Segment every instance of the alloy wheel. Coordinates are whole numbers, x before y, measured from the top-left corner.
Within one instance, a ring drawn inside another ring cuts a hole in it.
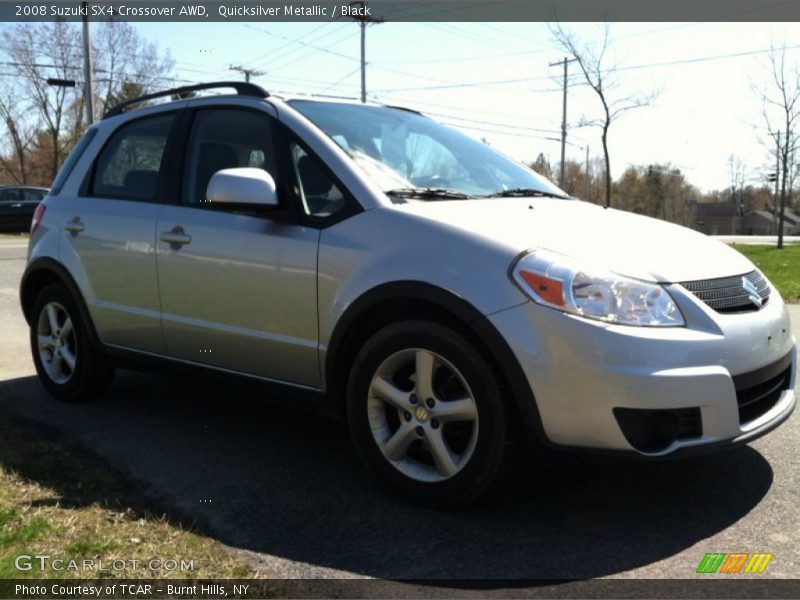
[[[52,381],[59,384],[64,384],[71,379],[75,371],[78,350],[72,320],[64,307],[57,302],[53,301],[46,304],[39,314],[37,326],[37,344],[40,361],[45,372]]]
[[[460,472],[468,463],[474,451],[478,437],[478,412],[474,397],[463,375],[443,357],[429,350],[414,348],[396,352],[383,361],[374,374],[369,386],[367,407],[369,424],[374,439],[384,457],[400,472],[413,479],[426,482],[436,482],[448,479]]]

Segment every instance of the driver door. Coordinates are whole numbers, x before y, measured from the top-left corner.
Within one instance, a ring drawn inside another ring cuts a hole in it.
[[[319,229],[273,220],[268,213],[247,213],[205,202],[206,189],[213,173],[226,168],[255,167],[269,171],[281,189],[275,138],[276,121],[265,110],[238,106],[195,109],[182,169],[180,198],[163,208],[157,226],[157,260],[165,342],[169,356],[218,368],[311,387],[319,387],[316,273]]]

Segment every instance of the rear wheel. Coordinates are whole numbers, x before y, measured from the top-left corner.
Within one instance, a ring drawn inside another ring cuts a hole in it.
[[[113,367],[92,348],[86,325],[74,300],[64,285],[56,283],[47,286],[41,290],[33,304],[30,323],[30,340],[35,366],[40,379],[49,393],[58,399],[71,402],[87,401],[95,398],[107,388],[111,381],[114,371]]]
[[[389,326],[373,335],[355,359],[348,384],[348,420],[354,441],[364,461],[381,479],[397,491],[416,502],[438,507],[456,506],[470,502],[494,487],[506,475],[512,448],[511,411],[502,391],[504,387],[482,353],[460,332],[434,322],[422,321],[404,321]]]

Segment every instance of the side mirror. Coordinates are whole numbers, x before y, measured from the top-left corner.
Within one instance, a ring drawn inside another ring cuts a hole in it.
[[[222,204],[248,205],[255,207],[278,207],[278,201],[275,182],[271,175],[262,169],[254,168],[233,168],[218,171],[212,176],[208,185],[206,197],[208,202]]]

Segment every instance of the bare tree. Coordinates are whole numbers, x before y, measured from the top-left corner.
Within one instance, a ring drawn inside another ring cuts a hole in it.
[[[17,75],[12,86],[0,96],[0,123],[5,123],[7,143],[0,147],[0,162],[13,180],[30,179],[30,166],[34,161],[38,166],[46,156],[49,166],[45,172],[35,174],[36,183],[47,185],[53,180],[66,155],[86,127],[81,79],[83,59],[79,25],[72,23],[54,22],[9,26],[0,38],[9,58],[9,67]],[[93,94],[101,102],[95,102],[99,116],[113,104],[164,86],[174,63],[168,53],[143,39],[129,23],[109,22],[96,25],[93,46],[95,84]],[[47,83],[49,78],[75,81],[75,87],[52,86]],[[32,153],[36,153],[36,160],[32,161]]]
[[[731,180],[730,193],[731,201],[742,203],[743,193],[747,178],[747,171],[746,164],[740,155],[731,154],[727,161]]]
[[[163,54],[156,45],[148,42],[138,34],[130,22],[105,22],[96,30],[93,40],[93,54],[95,58],[96,85],[95,94],[101,100],[96,104],[101,115],[116,103],[166,87],[164,83],[172,80],[168,77],[174,66],[174,62],[167,50]]]
[[[619,88],[619,83],[615,81],[616,67],[609,58],[610,36],[610,26],[606,23],[602,40],[599,44],[582,41],[575,33],[565,30],[559,23],[551,26],[551,32],[559,46],[574,58],[578,64],[586,82],[597,95],[602,105],[603,115],[600,119],[583,119],[583,125],[591,125],[600,127],[605,166],[605,207],[610,207],[612,186],[608,142],[608,134],[611,124],[627,111],[651,104],[659,92],[655,91],[646,94],[633,93],[617,98],[613,98],[613,92]]]
[[[81,71],[77,66],[81,64],[80,46],[77,28],[62,22],[35,24],[20,24],[6,30],[2,36],[14,69],[21,79],[20,90],[22,95],[28,98],[40,121],[40,128],[46,131],[51,147],[50,179],[54,178],[61,164],[65,149],[62,134],[69,115],[69,107],[79,99],[77,88],[59,87],[48,85],[47,78],[72,79]]]
[[[23,184],[31,183],[29,179],[28,156],[36,137],[36,131],[29,123],[25,115],[26,109],[11,87],[6,87],[0,91],[0,123],[5,130],[4,138],[5,144],[10,150],[9,154],[5,155],[0,151],[0,167],[14,183]]]
[[[787,64],[785,44],[777,48],[773,43],[769,57],[769,80],[764,89],[754,89],[763,103],[762,113],[768,134],[774,143],[780,167],[780,192],[778,226],[778,249],[782,249],[787,191],[790,193],[796,169],[792,163],[798,147],[798,133],[797,128],[800,115],[800,68],[797,62]]]

